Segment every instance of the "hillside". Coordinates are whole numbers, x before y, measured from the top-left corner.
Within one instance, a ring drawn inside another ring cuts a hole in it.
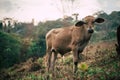
[[[78,73],[74,75],[72,71],[73,62],[72,61],[72,54],[65,56],[64,60],[63,58],[61,58],[57,59],[55,71],[55,73],[54,75],[46,73],[45,69],[45,65],[44,58],[31,58],[29,59],[25,62],[20,64],[16,64],[8,69],[2,70],[0,73],[0,80],[46,80],[46,76],[49,75],[50,75],[50,80],[82,80],[80,79],[85,80],[119,80],[120,78],[120,70],[119,72],[120,64],[120,59],[117,55],[115,49],[115,41],[109,41],[104,42],[100,42],[95,44],[90,44],[86,47],[84,51],[81,55],[82,57],[82,61],[79,62],[79,66],[84,65],[86,65],[82,68],[79,67]],[[88,67],[85,71],[83,70],[87,65]]]
[[[35,25],[31,23],[20,22],[16,23],[14,29],[9,26],[4,28],[0,22],[0,80],[46,80],[47,75],[49,75],[49,80],[120,80],[120,70],[119,72],[120,64],[120,57],[117,55],[116,50],[115,43],[117,42],[116,39],[116,30],[117,28],[120,24],[120,11],[113,11],[112,13],[108,14],[104,12],[98,15],[98,17],[101,17],[105,19],[105,22],[100,24],[95,23],[95,30],[92,36],[88,45],[80,56],[81,60],[82,59],[79,63],[79,69],[77,73],[73,75],[73,69],[72,71],[73,64],[72,53],[70,54],[65,55],[65,57],[61,58],[61,56],[57,57],[59,58],[56,63],[55,74],[52,75],[51,73],[46,73],[46,65],[45,67],[46,59],[45,54],[46,49],[45,36],[48,31],[54,28],[64,27],[74,25],[76,21],[73,20],[71,16],[66,17],[68,18],[63,19],[59,19],[52,21],[39,22],[39,24]]]

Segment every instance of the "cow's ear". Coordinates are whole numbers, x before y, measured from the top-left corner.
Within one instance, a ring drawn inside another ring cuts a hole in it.
[[[97,20],[96,18],[94,22],[101,23],[105,21],[103,18],[97,18]]]
[[[80,21],[76,23],[75,26],[78,27],[82,26],[82,25],[86,23],[84,21]]]

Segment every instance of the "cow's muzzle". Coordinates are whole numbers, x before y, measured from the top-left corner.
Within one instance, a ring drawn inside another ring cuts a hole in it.
[[[93,29],[89,29],[88,32],[89,33],[93,33],[95,31]]]

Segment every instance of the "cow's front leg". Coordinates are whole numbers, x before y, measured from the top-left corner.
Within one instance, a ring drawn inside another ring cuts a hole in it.
[[[73,55],[73,61],[74,63],[73,72],[76,73],[78,66],[77,68],[79,57],[79,51],[77,50],[72,51],[74,52]]]

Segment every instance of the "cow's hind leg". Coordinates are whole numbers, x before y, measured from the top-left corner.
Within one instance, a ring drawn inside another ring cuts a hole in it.
[[[51,50],[47,50],[47,72],[51,71],[50,70],[51,62],[51,54],[52,54]]]
[[[51,71],[54,71],[55,62],[57,57],[57,52],[54,50],[52,50],[52,54],[51,65]]]

